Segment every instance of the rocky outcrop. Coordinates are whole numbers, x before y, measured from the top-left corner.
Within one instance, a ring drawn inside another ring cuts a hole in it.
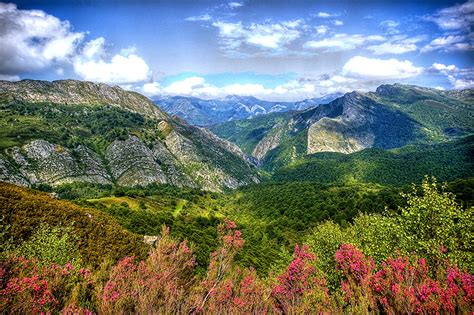
[[[140,185],[144,186],[153,183],[167,183],[167,179],[159,164],[155,160],[152,151],[139,139],[134,136],[130,136],[126,141],[116,140],[106,149],[105,155],[112,177],[116,179],[117,184],[124,186],[131,186]]]
[[[279,146],[281,138],[283,134],[284,130],[283,131],[284,125],[278,124],[272,128],[274,129],[266,135],[257,145],[253,150],[252,154],[258,161],[264,158],[268,152]]]
[[[9,155],[11,159],[15,164],[17,170],[16,175],[25,178],[30,184],[43,183],[54,185],[75,182],[87,182],[103,184],[111,184],[111,178],[107,172],[105,166],[98,155],[84,146],[80,146],[72,150],[48,142],[43,140],[34,140],[21,148],[15,147],[8,150]]]
[[[172,118],[157,107],[147,98],[139,94],[103,84],[70,80],[48,82],[44,81],[25,80],[17,82],[0,81],[0,103],[8,108],[11,122],[26,114],[43,122],[41,131],[45,135],[28,132],[28,138],[23,139],[21,133],[12,135],[18,145],[6,148],[0,160],[0,180],[26,185],[41,183],[52,185],[74,182],[85,182],[129,186],[161,183],[200,188],[217,191],[228,188],[233,188],[259,181],[259,172],[248,157],[234,145],[218,138],[209,131],[187,125],[184,121]],[[82,118],[76,127],[69,112],[75,115],[89,114],[96,110],[98,117],[106,117],[107,123],[96,119],[90,123]],[[44,122],[54,115],[57,123],[50,131]],[[25,112],[24,107],[32,106],[36,110]],[[76,106],[72,112],[68,110],[68,106]],[[111,111],[113,106],[121,109]],[[67,148],[57,144],[62,142]]]

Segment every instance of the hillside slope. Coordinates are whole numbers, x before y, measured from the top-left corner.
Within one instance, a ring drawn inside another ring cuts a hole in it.
[[[255,156],[264,168],[272,170],[285,166],[305,155],[320,152],[352,153],[368,148],[392,149],[415,143],[434,143],[465,136],[474,133],[474,90],[452,91],[443,91],[415,86],[395,84],[380,86],[375,92],[363,93],[356,92],[348,93],[332,102],[309,109],[295,112],[267,115],[244,121],[234,121],[211,128],[214,133],[223,138],[234,142],[246,153]]]
[[[74,182],[84,182],[130,186],[154,183],[169,183],[180,186],[197,187],[215,191],[239,186],[260,181],[258,171],[245,154],[237,147],[200,128],[190,126],[183,122],[172,118],[154,105],[151,101],[142,95],[102,84],[69,80],[52,82],[26,80],[18,82],[0,81],[0,109],[3,117],[0,123],[0,180],[23,185],[43,183],[51,185]]]
[[[98,210],[80,207],[70,202],[55,199],[48,194],[23,188],[10,184],[0,183],[0,213],[3,227],[8,226],[3,237],[7,239],[12,239],[16,244],[23,240],[27,240],[41,223],[51,226],[67,226],[71,225],[75,235],[78,236],[78,248],[84,263],[96,266],[107,258],[115,260],[131,254],[142,256],[146,254],[148,247],[142,242],[143,238],[124,229],[110,216]]]
[[[406,185],[421,181],[425,175],[434,176],[441,181],[451,181],[457,179],[473,177],[474,172],[474,135],[462,139],[439,144],[429,145],[408,146],[403,148],[387,151],[375,148],[371,148],[350,154],[345,154],[330,152],[311,154],[288,166],[276,171],[271,179],[277,182],[312,181],[329,184],[354,182],[373,183],[396,186]]]

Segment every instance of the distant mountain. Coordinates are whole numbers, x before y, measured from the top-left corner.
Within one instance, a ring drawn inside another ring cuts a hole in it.
[[[242,96],[232,95],[221,98],[209,100],[205,100],[193,97],[171,96],[167,96],[154,99],[155,103],[162,109],[171,115],[179,116],[190,124],[200,126],[211,126],[234,120],[246,119],[270,113],[304,109],[331,101],[342,95],[340,94],[332,94],[319,98],[314,98],[296,102],[272,102],[260,100],[251,96]]]
[[[233,121],[211,128],[215,134],[236,144],[246,153],[254,156],[265,169],[272,170],[285,166],[306,155],[321,152],[329,152],[352,153],[368,148],[392,149],[415,143],[435,143],[469,135],[474,132],[474,90],[452,91],[443,91],[415,86],[395,84],[380,86],[375,92],[363,93],[355,92],[349,93],[329,103],[297,112],[277,113],[261,116],[247,120]]]
[[[221,139],[204,129],[191,126],[168,115],[147,98],[139,94],[103,84],[70,80],[48,82],[44,81],[24,80],[17,82],[0,81],[0,180],[22,185],[41,184],[57,185],[74,182],[86,182],[127,186],[167,183],[179,186],[197,187],[213,191],[259,182],[259,172],[248,157],[235,145]]]

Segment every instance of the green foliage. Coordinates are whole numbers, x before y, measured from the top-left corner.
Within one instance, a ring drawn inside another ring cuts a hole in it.
[[[435,179],[430,180],[426,178],[421,185],[421,191],[414,186],[411,192],[402,194],[408,204],[400,207],[398,212],[385,212],[381,214],[362,214],[356,217],[353,223],[344,228],[330,221],[317,226],[307,237],[306,241],[313,249],[318,256],[321,269],[326,271],[330,282],[337,285],[338,274],[334,268],[333,258],[338,247],[344,243],[351,243],[357,246],[363,253],[372,257],[377,264],[393,256],[398,252],[408,255],[415,253],[420,257],[427,258],[433,265],[440,264],[446,259],[462,268],[472,272],[474,268],[473,233],[474,229],[473,208],[463,208],[457,203],[454,194],[442,191]]]
[[[137,113],[109,105],[97,105],[93,106],[83,105],[67,105],[43,103],[31,103],[15,102],[0,104],[0,109],[3,116],[0,122],[0,149],[23,144],[35,139],[43,139],[63,146],[73,148],[82,143],[102,153],[109,144],[116,139],[125,139],[130,134],[135,134],[147,143],[154,139],[158,139],[162,136],[156,127],[157,121],[145,117]]]
[[[414,186],[412,192],[403,195],[407,200],[407,206],[402,207],[398,222],[401,232],[399,246],[407,252],[415,252],[423,257],[427,257],[433,260],[441,260],[447,256],[451,261],[461,267],[474,270],[474,221],[474,208],[463,209],[456,201],[453,194],[440,190],[435,179],[430,180],[426,177],[421,186],[421,192]]]
[[[42,263],[50,264],[51,263],[55,263],[59,265],[64,265],[69,262],[75,266],[79,266],[81,261],[80,255],[78,249],[78,244],[79,238],[74,234],[71,226],[65,227],[50,227],[45,224],[40,224],[29,239],[13,250],[13,254],[27,258],[36,258]]]
[[[347,155],[338,153],[318,153],[304,158],[297,162],[275,172],[272,177],[273,181],[281,182],[296,181],[313,181],[323,183],[342,183],[351,182],[374,183],[385,185],[401,186],[421,181],[425,175],[432,175],[443,181],[450,181],[456,179],[468,178],[474,174],[474,165],[472,161],[472,156],[474,152],[474,135],[461,140],[429,146],[413,146],[391,151],[386,151],[379,149],[368,149]]]

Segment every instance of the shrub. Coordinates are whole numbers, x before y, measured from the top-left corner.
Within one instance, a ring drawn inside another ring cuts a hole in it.
[[[126,257],[119,261],[110,271],[110,275],[103,288],[99,289],[98,298],[98,308],[100,312],[105,314],[132,313],[148,314],[153,313],[161,313],[173,310],[178,313],[185,313],[188,307],[185,303],[190,287],[193,283],[193,272],[195,264],[194,258],[186,242],[178,243],[170,238],[168,229],[164,227],[160,238],[146,260],[138,262],[132,257]]]
[[[60,265],[64,265],[67,263],[71,263],[75,266],[79,266],[81,260],[77,245],[78,241],[78,237],[73,234],[71,227],[50,227],[45,224],[40,224],[37,230],[33,234],[28,241],[24,242],[13,251],[16,256],[22,256],[28,258],[36,258],[40,264],[49,264],[54,263]]]
[[[279,313],[288,314],[311,313],[321,313],[331,311],[331,304],[325,280],[314,265],[316,258],[314,254],[309,252],[309,247],[305,245],[301,246],[296,245],[294,250],[293,259],[287,268],[277,279],[277,283],[272,291],[272,296],[274,300],[274,310]]]
[[[13,314],[48,313],[57,313],[66,308],[79,308],[86,312],[89,304],[93,285],[90,271],[76,267],[69,262],[64,265],[39,263],[37,259],[27,259],[23,257],[18,257],[10,256],[0,267],[0,272],[2,288],[0,292],[0,313],[8,312]]]

